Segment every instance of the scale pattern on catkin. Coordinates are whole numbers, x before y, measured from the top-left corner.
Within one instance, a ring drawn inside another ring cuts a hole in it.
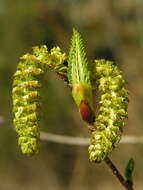
[[[38,152],[39,148],[39,138],[40,134],[39,129],[39,123],[40,117],[39,119],[40,97],[40,92],[41,80],[40,76],[42,75],[49,69],[53,70],[61,74],[66,72],[63,63],[66,58],[65,54],[62,54],[59,47],[53,48],[49,53],[46,46],[39,47],[33,47],[33,54],[27,54],[22,57],[20,62],[18,65],[17,70],[14,75],[13,87],[12,94],[13,102],[14,124],[19,137],[18,142],[21,147],[23,153],[28,155],[32,155]]]
[[[90,160],[96,162],[100,162],[105,159],[108,154],[114,149],[121,138],[122,128],[124,124],[124,120],[127,116],[128,96],[128,91],[124,88],[125,82],[122,77],[121,72],[111,61],[100,60],[96,60],[95,63],[95,78],[98,90],[101,95],[98,112],[94,126],[95,128],[91,134],[91,144],[89,147],[89,156]]]

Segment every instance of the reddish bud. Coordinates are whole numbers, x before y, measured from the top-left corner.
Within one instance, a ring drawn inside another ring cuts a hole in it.
[[[93,112],[90,107],[87,101],[86,100],[82,100],[80,103],[79,109],[80,107],[80,112],[82,119],[88,123],[90,123],[90,124],[94,122],[95,121],[95,117]]]

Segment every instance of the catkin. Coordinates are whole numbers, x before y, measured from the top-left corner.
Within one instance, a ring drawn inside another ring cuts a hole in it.
[[[128,114],[127,115],[128,97],[128,91],[124,88],[125,82],[122,77],[121,73],[117,67],[110,61],[100,60],[96,60],[95,63],[95,78],[98,89],[101,94],[101,96],[99,104],[99,108],[95,123],[94,124],[94,129],[92,133],[91,134],[91,144],[89,147],[89,157],[91,161],[100,162],[105,159],[108,154],[112,151],[120,140],[121,138],[122,128],[124,124],[124,118],[126,118]]]
[[[74,28],[68,59],[68,68],[64,64],[67,58],[65,54],[62,54],[59,47],[54,47],[49,53],[46,46],[36,47],[33,48],[33,54],[27,54],[22,57],[20,62],[17,67],[17,70],[14,76],[12,94],[13,102],[14,124],[19,137],[18,142],[21,147],[21,149],[24,154],[31,155],[37,153],[39,149],[39,138],[40,134],[39,129],[39,123],[40,119],[39,115],[40,109],[40,98],[41,76],[48,70],[54,71],[60,76],[66,79],[68,84],[72,89],[72,95],[78,107],[83,120],[92,125],[91,140],[91,144],[88,149],[89,153],[89,160],[96,162],[100,162],[106,158],[108,154],[112,152],[120,140],[124,124],[124,120],[127,116],[128,98],[128,91],[124,88],[125,82],[122,77],[121,72],[111,61],[100,60],[96,60],[94,64],[87,61],[82,39],[79,33]],[[95,106],[94,101],[95,95],[93,90],[97,88],[100,95],[99,108],[95,119]]]
[[[14,124],[19,137],[18,142],[21,147],[21,149],[24,154],[31,155],[37,153],[39,149],[39,138],[40,134],[39,129],[39,122],[40,118],[39,115],[40,109],[39,111],[40,105],[40,92],[41,80],[40,76],[44,74],[48,69],[53,70],[61,74],[65,74],[66,71],[63,63],[66,57],[65,54],[62,54],[59,47],[54,48],[48,53],[46,46],[39,47],[33,47],[33,54],[27,54],[22,57],[20,62],[17,67],[17,70],[14,75],[12,95],[13,101]]]

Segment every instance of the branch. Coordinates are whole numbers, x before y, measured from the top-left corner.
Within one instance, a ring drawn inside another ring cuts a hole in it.
[[[90,139],[88,138],[73,137],[60,135],[50,134],[52,133],[41,132],[40,135],[41,140],[53,142],[58,143],[72,145],[82,146],[86,146],[89,145]],[[124,178],[120,173],[119,171],[108,157],[105,160],[105,162],[112,171],[113,173],[118,179],[124,187],[128,190],[133,190],[133,187],[132,189],[131,184],[128,184],[126,180]],[[121,142],[122,143],[129,143],[130,140],[131,142],[132,143],[137,143],[137,137],[134,137],[124,136]],[[143,138],[139,140],[142,140],[142,144],[143,142]]]
[[[40,132],[40,138],[41,140],[46,141],[58,143],[70,145],[83,146],[88,146],[90,144],[90,140],[89,138],[73,137],[69,136],[59,135],[54,134],[45,132]],[[105,162],[112,171],[113,173],[127,190],[133,190],[133,187],[129,187],[132,185],[130,184],[128,184],[126,180],[123,177],[115,166],[109,158],[107,157],[105,160]],[[129,136],[123,136],[123,137],[120,143],[123,144],[134,144],[143,143],[143,137]],[[8,123],[10,123],[9,121],[4,119],[4,117],[0,116],[0,124],[4,124],[5,123],[12,127],[13,129],[13,126]]]
[[[40,136],[41,140],[46,141],[48,141],[58,143],[71,145],[84,146],[88,146],[90,144],[90,140],[89,138],[79,137],[75,137],[60,135],[53,134],[45,132],[40,132]],[[134,144],[143,143],[143,137],[141,136],[142,137],[130,136],[123,136],[120,142],[120,144]]]
[[[44,132],[40,132],[40,136],[41,140],[46,141],[58,143],[71,145],[84,146],[88,146],[90,142],[90,138],[82,137],[74,137],[62,135],[60,135]],[[143,136],[123,136],[120,142],[120,144],[143,144]],[[13,125],[10,123],[12,122],[6,119],[2,116],[0,114],[0,125],[5,124],[13,128],[14,129]]]
[[[90,141],[90,139],[88,138],[75,137],[60,135],[53,134],[44,132],[40,132],[40,138],[41,140],[53,142],[58,143],[72,145],[82,146],[86,146],[89,145]]]
[[[110,159],[109,157],[106,157],[105,162],[110,169],[111,169],[113,173],[124,187],[125,187],[125,189],[129,190],[133,190],[132,184],[127,182],[116,167]]]

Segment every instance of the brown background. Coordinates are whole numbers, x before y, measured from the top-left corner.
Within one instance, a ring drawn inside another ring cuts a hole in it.
[[[128,82],[127,88],[130,92],[129,117],[124,128],[124,135],[128,135],[143,136],[143,83],[143,62],[143,0],[44,0],[26,0],[22,1],[0,0],[0,190],[39,190],[43,189],[50,190],[116,190],[120,190],[124,189],[112,174],[104,163],[95,165],[89,162],[87,152],[87,148],[46,142],[41,142],[41,149],[39,154],[32,158],[23,156],[17,144],[17,140],[15,132],[12,128],[12,116],[11,86],[14,73],[20,56],[31,51],[32,46],[45,44],[50,48],[57,45],[61,47],[63,51],[67,52],[69,48],[69,43],[73,27],[77,28],[80,32],[85,40],[88,59],[98,59],[103,58],[115,61],[123,72],[124,77]],[[88,131],[84,124],[81,120],[77,109],[70,95],[70,91],[65,88],[62,81],[57,78],[55,74],[48,72],[44,79],[43,96],[43,105],[42,109],[43,117],[41,124],[43,126],[41,130],[48,132],[59,134],[85,137],[89,136]],[[134,145],[130,144],[121,144],[110,156],[123,173],[128,160],[133,157],[136,162],[134,176],[135,189],[139,190],[143,190],[143,144],[138,144]]]

